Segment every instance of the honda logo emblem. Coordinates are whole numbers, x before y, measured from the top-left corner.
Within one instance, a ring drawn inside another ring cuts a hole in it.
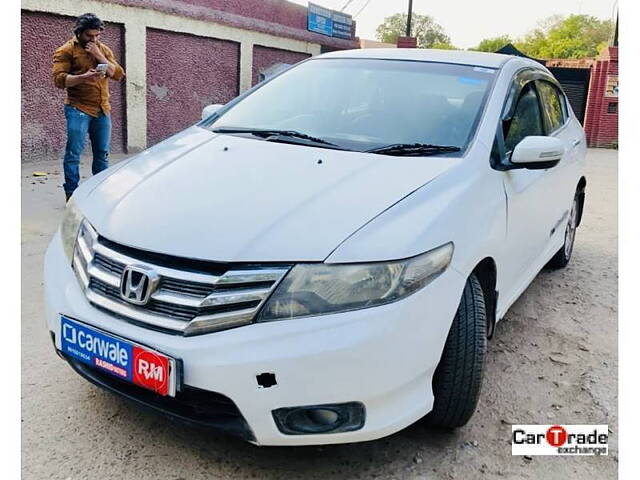
[[[151,295],[155,290],[159,281],[159,276],[153,269],[138,265],[129,265],[124,268],[121,276],[120,289],[120,296],[125,300],[130,303],[138,305],[143,305],[147,303]]]

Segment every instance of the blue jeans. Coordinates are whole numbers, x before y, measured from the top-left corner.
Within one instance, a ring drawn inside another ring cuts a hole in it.
[[[100,110],[98,117],[93,117],[69,105],[64,105],[67,129],[67,140],[63,164],[65,181],[63,186],[66,194],[70,196],[77,187],[80,177],[79,171],[80,157],[85,145],[86,137],[88,132],[91,142],[93,156],[92,173],[96,174],[109,167],[108,160],[111,131],[111,117]]]

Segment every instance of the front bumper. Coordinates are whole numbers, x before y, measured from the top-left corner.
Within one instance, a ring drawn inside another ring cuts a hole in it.
[[[251,442],[255,442],[255,438],[248,425],[234,403],[228,398],[220,394],[185,386],[177,393],[176,397],[165,397],[122,380],[110,374],[89,366],[70,357],[60,354],[62,358],[66,360],[74,371],[90,382],[102,388],[125,398],[139,405],[162,413],[181,422],[197,427],[215,429]]]
[[[261,445],[301,445],[355,442],[376,439],[403,429],[430,411],[433,403],[431,380],[439,359],[466,280],[451,267],[427,287],[405,299],[388,305],[345,313],[256,324],[198,336],[184,337],[146,329],[96,309],[86,299],[63,251],[59,234],[55,235],[45,257],[46,318],[49,330],[55,335],[56,348],[60,348],[60,313],[119,336],[147,345],[182,361],[183,384],[187,387],[217,393],[232,400],[253,435],[244,435],[248,440]],[[271,411],[285,407],[337,403],[362,402],[366,409],[366,421],[360,430],[338,433],[287,435],[279,432]],[[274,373],[277,384],[267,388],[261,387],[255,377],[264,373]]]

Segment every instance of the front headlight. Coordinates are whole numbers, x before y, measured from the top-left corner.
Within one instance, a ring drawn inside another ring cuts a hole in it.
[[[451,261],[453,250],[453,243],[448,243],[426,253],[404,260],[366,264],[297,264],[287,275],[267,302],[259,315],[258,321],[269,321],[304,316],[334,313],[377,306],[399,300],[413,293],[431,282],[445,270]]]
[[[72,198],[71,198],[67,204],[63,219],[61,224],[60,231],[62,240],[63,248],[70,262],[71,262],[73,258],[74,248],[80,225],[84,217]]]

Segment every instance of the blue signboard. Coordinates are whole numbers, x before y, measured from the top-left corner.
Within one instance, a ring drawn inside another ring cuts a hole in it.
[[[332,21],[333,27],[333,31],[332,36],[334,37],[346,39],[352,39],[352,16],[344,14],[340,12],[333,12]]]
[[[317,5],[309,3],[308,8],[308,30],[314,32],[330,36],[332,36],[333,29],[332,18],[332,11]]]
[[[345,39],[352,39],[352,27],[353,21],[351,16],[340,12],[334,11],[312,3],[308,3],[308,30],[314,32],[333,37]]]

